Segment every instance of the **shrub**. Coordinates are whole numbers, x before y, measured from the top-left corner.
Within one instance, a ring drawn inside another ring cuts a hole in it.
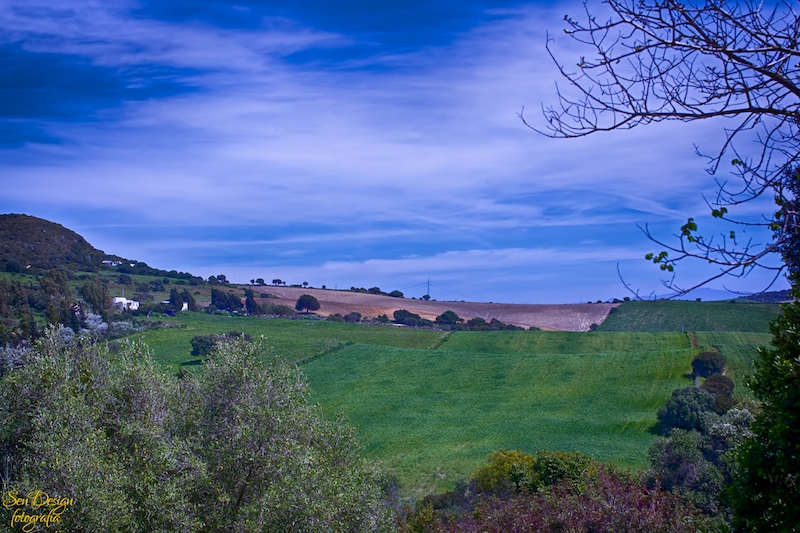
[[[343,319],[345,322],[352,323],[357,323],[361,320],[361,316],[363,316],[358,312],[351,312],[344,316]]]
[[[340,313],[337,313],[329,315],[326,318],[327,321],[338,322],[344,322],[344,319]]]
[[[711,393],[716,395],[720,394],[729,396],[733,394],[735,386],[734,382],[729,378],[720,374],[714,374],[705,380],[701,387]]]
[[[418,315],[403,309],[394,312],[393,314],[395,323],[411,326],[432,326],[433,322],[427,319],[423,319]]]
[[[265,315],[288,316],[292,316],[296,315],[296,311],[290,307],[285,305],[279,304],[267,303],[260,306],[262,311]]]
[[[224,333],[201,336],[194,336],[190,341],[192,348],[191,354],[195,356],[202,356],[209,355],[214,349],[216,344],[227,339],[243,339],[244,341],[252,343],[253,339],[251,335],[239,331],[233,330],[228,333]]]
[[[720,513],[719,493],[723,486],[724,478],[719,468],[705,457],[704,451],[705,445],[700,432],[675,429],[668,438],[658,437],[648,451],[651,466],[650,475],[660,483],[663,488],[681,496],[709,515],[714,515]]]
[[[663,429],[668,430],[672,428],[689,429],[702,429],[704,415],[714,410],[714,395],[702,389],[694,387],[687,387],[674,390],[670,398],[657,414],[659,422]]]
[[[524,487],[529,487],[534,477],[534,466],[537,460],[533,455],[525,453],[519,450],[511,451],[500,449],[489,456],[487,463],[474,473],[471,482],[477,491],[498,495],[509,495],[520,490]]]
[[[560,484],[539,492],[523,492],[506,499],[489,498],[476,501],[474,511],[456,515],[436,513],[429,503],[423,519],[414,524],[422,527],[413,531],[423,531],[435,533],[460,533],[499,532],[505,533],[552,532],[599,533],[695,533],[699,531],[711,531],[711,520],[675,496],[658,488],[649,488],[639,479],[630,475],[601,469],[595,478],[588,481],[584,491],[575,491],[570,486]]]
[[[699,353],[693,360],[692,365],[693,371],[696,376],[707,377],[711,376],[715,374],[720,374],[724,371],[726,363],[724,357],[720,352],[713,351]]]
[[[435,320],[437,324],[446,325],[455,325],[463,320],[454,312],[450,310],[448,310],[441,314],[442,315],[437,316]]]

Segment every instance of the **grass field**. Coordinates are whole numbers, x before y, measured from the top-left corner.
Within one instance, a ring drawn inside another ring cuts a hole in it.
[[[487,454],[499,448],[520,449],[531,452],[541,449],[576,451],[631,469],[646,466],[646,451],[652,440],[655,414],[674,388],[691,384],[685,375],[697,350],[690,349],[580,354],[515,354],[478,351],[427,350],[366,346],[354,346],[301,366],[313,390],[312,400],[321,404],[328,415],[344,413],[359,430],[370,458],[378,459],[399,476],[406,491],[416,494],[445,490],[460,478],[467,478],[484,461]]]
[[[184,313],[174,318],[166,318],[165,322],[172,323],[180,327],[155,329],[131,336],[145,341],[154,353],[155,360],[174,371],[181,366],[199,364],[199,358],[191,356],[191,340],[193,336],[224,333],[234,330],[245,332],[256,338],[263,335],[272,352],[292,363],[310,357],[347,343],[414,348],[430,348],[444,336],[443,332],[426,330],[373,326],[312,320],[266,319],[254,317],[211,315],[203,313]]]
[[[778,307],[755,304],[713,305],[691,302],[658,302],[638,319],[621,311],[609,319],[623,318],[632,328],[659,327],[671,323],[704,324],[707,330],[685,328],[687,332],[603,331],[584,333],[532,331],[479,332],[446,332],[304,320],[267,319],[188,313],[166,320],[178,326],[135,334],[149,344],[157,361],[172,371],[183,365],[199,364],[199,359],[190,355],[192,336],[237,330],[265,338],[271,352],[299,364],[312,389],[311,401],[318,403],[329,416],[344,414],[358,429],[368,457],[379,461],[399,476],[404,494],[411,496],[446,490],[461,478],[467,478],[496,448],[577,451],[631,469],[645,467],[658,409],[675,388],[691,384],[686,375],[696,352],[717,347],[728,358],[728,375],[736,381],[738,396],[748,396],[742,379],[751,372],[758,346],[770,342],[766,325]],[[729,331],[733,323],[753,330]],[[689,330],[696,336],[697,348],[692,348]],[[638,310],[639,301],[628,309]]]
[[[620,305],[617,312],[611,315],[599,326],[599,331],[612,332],[623,332],[646,331],[653,332],[686,331],[752,332],[769,333],[768,325],[780,312],[779,304],[750,303],[723,301],[715,302],[667,301],[630,301]]]
[[[464,350],[476,352],[485,352],[515,354],[551,354],[555,353],[572,354],[603,352],[616,352],[685,349],[692,347],[687,333],[654,333],[638,332],[630,333],[580,332],[510,331],[508,332],[457,332],[450,336],[438,349],[443,350]]]

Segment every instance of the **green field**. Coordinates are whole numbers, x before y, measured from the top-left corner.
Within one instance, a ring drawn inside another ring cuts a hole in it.
[[[742,379],[751,372],[758,346],[770,342],[766,327],[775,307],[755,304],[730,304],[734,309],[683,301],[679,305],[648,308],[658,311],[633,322],[641,330],[662,314],[662,323],[677,323],[689,316],[701,316],[707,331],[633,332],[596,331],[587,333],[528,331],[482,332],[446,332],[305,320],[265,319],[191,313],[164,319],[175,326],[135,334],[149,344],[157,361],[172,371],[184,366],[195,369],[201,360],[190,355],[192,336],[240,330],[256,337],[264,336],[271,352],[300,365],[312,389],[312,399],[330,416],[343,414],[357,427],[368,456],[399,476],[404,493],[411,496],[449,489],[458,479],[468,477],[494,449],[507,448],[534,452],[539,449],[576,451],[631,469],[646,467],[646,452],[652,441],[657,411],[675,388],[692,384],[687,377],[693,356],[704,349],[717,348],[728,358],[728,375],[737,382],[737,396],[748,396]],[[727,331],[737,321],[755,331]],[[632,319],[622,311],[611,318]],[[691,333],[698,347],[692,348]]]
[[[780,304],[771,304],[723,301],[717,302],[663,301],[632,301],[621,304],[616,313],[610,315],[599,327],[599,331],[614,332],[648,331],[653,332],[684,331],[755,332],[769,333],[769,324],[780,312]]]
[[[349,343],[410,348],[430,348],[442,339],[445,332],[341,323],[316,320],[265,319],[254,317],[211,315],[200,313],[183,313],[173,318],[164,318],[165,322],[174,324],[179,327],[153,329],[130,337],[144,340],[152,350],[157,361],[173,370],[183,366],[199,363],[199,359],[191,355],[191,340],[194,336],[229,332],[233,330],[245,332],[256,338],[263,335],[272,353],[279,355],[289,362],[296,362]]]
[[[421,494],[450,487],[458,478],[467,477],[484,461],[487,454],[499,448],[521,449],[531,452],[541,449],[577,451],[630,468],[645,467],[647,449],[652,440],[655,414],[674,388],[692,383],[684,376],[697,349],[579,354],[510,354],[469,351],[407,349],[367,346],[354,346],[302,366],[314,393],[312,397],[329,414],[345,413],[353,424],[359,428],[369,457],[381,460],[388,469],[397,473],[407,491]]]

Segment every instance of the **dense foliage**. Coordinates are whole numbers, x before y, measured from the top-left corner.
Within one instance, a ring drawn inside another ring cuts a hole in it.
[[[704,420],[704,415],[714,410],[714,395],[707,391],[696,387],[685,387],[673,391],[671,397],[663,407],[657,413],[659,423],[664,431],[668,431],[674,428],[684,429],[688,430],[701,428]]]
[[[737,468],[727,497],[734,511],[734,525],[744,531],[770,532],[775,531],[795,532],[800,531],[800,471],[800,311],[798,278],[796,274],[793,280],[793,302],[784,305],[784,312],[772,326],[773,339],[771,348],[761,348],[756,365],[756,372],[750,386],[754,394],[762,403],[762,411],[757,417],[752,427],[753,435],[735,453]],[[797,258],[787,262],[791,268],[796,268]]]
[[[476,473],[470,486],[461,486],[458,493],[423,500],[409,515],[403,529],[408,532],[511,533],[533,533],[558,531],[581,533],[655,532],[672,533],[709,530],[713,522],[678,497],[657,487],[648,487],[643,479],[609,469],[580,454],[541,452],[534,456],[520,452],[501,451],[491,455],[489,462]],[[525,478],[538,481],[528,485]],[[486,487],[492,488],[491,492],[481,492]]]
[[[74,532],[103,532],[389,531],[392,517],[383,502],[379,475],[361,461],[353,430],[342,423],[326,421],[306,400],[306,386],[296,371],[272,356],[265,359],[260,346],[240,341],[222,341],[215,356],[198,376],[183,372],[179,381],[162,375],[154,367],[144,344],[129,344],[113,357],[104,347],[62,328],[52,329],[25,356],[24,364],[8,372],[0,382],[0,452],[8,469],[3,472],[5,488],[22,494],[41,489],[52,497],[72,499],[61,515],[61,529]],[[3,509],[2,526],[10,524],[11,509]]]
[[[692,362],[692,368],[695,375],[702,377],[708,377],[716,374],[720,374],[724,372],[726,362],[724,357],[719,351],[706,351],[697,355]]]

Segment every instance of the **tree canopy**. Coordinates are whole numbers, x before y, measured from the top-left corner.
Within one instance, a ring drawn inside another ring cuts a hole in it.
[[[320,304],[318,300],[312,295],[306,294],[302,294],[298,299],[295,305],[295,309],[298,311],[302,311],[304,310],[307,312],[316,311],[320,309]]]
[[[283,531],[314,532],[391,531],[391,512],[382,502],[381,476],[361,459],[354,430],[341,422],[328,421],[306,400],[307,388],[296,369],[265,353],[264,346],[226,337],[217,344],[217,354],[197,376],[184,372],[178,380],[159,373],[144,344],[126,343],[117,355],[86,337],[76,337],[63,328],[53,328],[24,356],[25,362],[0,378],[0,451],[4,459],[4,490],[27,494],[34,489],[71,502],[61,513],[60,528],[75,532],[262,532]],[[2,507],[3,523],[8,525],[13,508]],[[16,507],[29,514],[38,512],[22,504]]]

